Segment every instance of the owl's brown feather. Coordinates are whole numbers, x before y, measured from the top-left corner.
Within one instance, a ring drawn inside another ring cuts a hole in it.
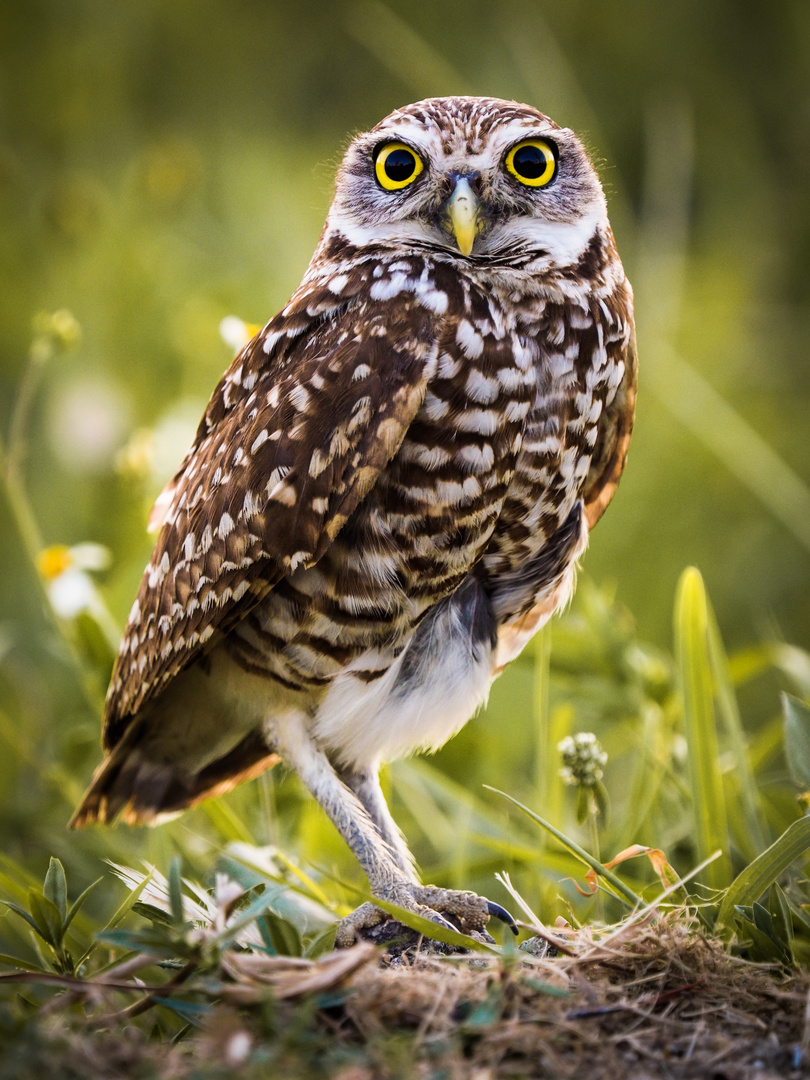
[[[339,170],[333,204],[312,263],[291,301],[238,356],[215,391],[186,460],[155,506],[158,540],[128,623],[108,697],[104,735],[106,754],[73,824],[115,819],[154,822],[284,760],[313,793],[362,863],[374,895],[440,920],[442,910],[482,927],[492,906],[482,899],[418,886],[410,854],[385,805],[376,776],[380,762],[444,744],[483,703],[493,679],[572,593],[576,563],[623,472],[633,420],[637,369],[631,291],[617,254],[599,181],[577,137],[529,106],[483,98],[444,98],[408,105],[353,141]],[[367,905],[342,925],[340,941],[382,915]]]
[[[370,301],[358,294],[368,285],[369,270],[359,270],[340,298],[322,287],[303,289],[234,360],[213,395],[188,456],[170,484],[171,493],[153,555],[128,622],[107,701],[104,743],[109,750],[117,743],[130,718],[176,674],[258,604],[270,588],[298,567],[316,563],[394,455],[424,398],[431,364],[435,364],[436,339],[426,311],[415,302]]]

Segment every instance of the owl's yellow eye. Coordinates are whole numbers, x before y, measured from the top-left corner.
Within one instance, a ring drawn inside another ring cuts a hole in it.
[[[508,152],[505,161],[506,169],[523,184],[532,187],[544,187],[553,180],[557,170],[557,159],[554,149],[550,143],[540,139],[531,139],[519,143]]]
[[[422,161],[415,151],[402,143],[394,142],[386,145],[378,152],[375,162],[375,169],[377,178],[381,186],[387,190],[395,190],[403,188],[409,185],[417,178],[424,168]]]

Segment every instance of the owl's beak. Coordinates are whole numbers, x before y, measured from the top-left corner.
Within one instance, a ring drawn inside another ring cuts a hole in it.
[[[469,256],[472,251],[474,241],[479,230],[479,200],[472,188],[468,178],[463,176],[457,179],[452,193],[446,204],[446,211],[450,226],[460,251],[465,256]]]

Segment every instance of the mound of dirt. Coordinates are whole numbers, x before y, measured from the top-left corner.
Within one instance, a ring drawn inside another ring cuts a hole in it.
[[[93,1031],[82,1010],[45,1010],[2,1046],[0,1079],[99,1080],[136,1077],[140,1080],[255,1080],[271,1076],[292,1080],[496,1080],[503,1078],[574,1078],[582,1080],[794,1080],[810,1076],[810,976],[731,957],[718,942],[707,939],[680,914],[651,923],[567,934],[557,949],[536,938],[508,958],[430,954],[422,950],[381,961],[379,951],[360,945],[353,970],[348,958],[290,962],[303,980],[297,992],[289,980],[256,992],[256,971],[252,982],[230,981],[211,993],[218,1001],[183,1038],[170,1041],[143,1022]],[[334,981],[336,963],[345,967]]]

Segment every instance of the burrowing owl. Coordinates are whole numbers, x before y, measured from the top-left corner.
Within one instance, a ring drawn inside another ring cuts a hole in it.
[[[631,290],[616,251],[600,183],[577,136],[529,106],[487,98],[438,98],[401,108],[352,142],[338,173],[334,200],[310,266],[293,298],[236,357],[213,394],[190,452],[154,507],[157,545],[132,608],[107,699],[103,761],[73,821],[154,822],[259,773],[280,759],[294,769],[340,831],[368,875],[372,895],[439,920],[453,914],[466,929],[481,929],[497,906],[478,896],[419,885],[408,849],[384,802],[377,777],[380,763],[443,745],[484,702],[493,679],[570,594],[578,557],[622,474],[632,425],[636,372]],[[384,916],[366,904],[338,929],[341,943]]]

